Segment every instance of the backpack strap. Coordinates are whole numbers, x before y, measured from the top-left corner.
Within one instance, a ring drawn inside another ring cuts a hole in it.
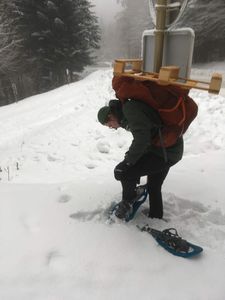
[[[183,127],[182,128],[181,135],[183,134],[184,130],[184,126],[186,118],[186,111],[185,102],[184,104],[185,99],[184,96],[180,96],[178,101],[181,102],[181,106],[183,115],[183,119],[179,122],[179,126]]]
[[[158,129],[159,137],[161,145],[161,146],[163,153],[164,159],[167,164],[168,161],[168,157],[165,145],[162,134],[160,126]]]

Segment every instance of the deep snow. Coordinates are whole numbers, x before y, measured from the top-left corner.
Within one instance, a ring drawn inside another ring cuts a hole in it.
[[[199,105],[199,115],[185,136],[185,154],[183,160],[172,168],[163,189],[166,222],[162,220],[149,220],[140,213],[131,223],[125,224],[118,222],[112,225],[107,224],[104,212],[111,202],[120,199],[121,186],[113,178],[113,168],[121,160],[131,141],[131,135],[122,129],[116,131],[105,128],[97,122],[96,115],[98,109],[115,96],[111,88],[112,69],[96,71],[79,82],[64,86],[53,91],[26,99],[18,103],[0,108],[0,165],[1,169],[0,206],[0,299],[9,300],[20,300],[135,299],[169,300],[173,299],[188,300],[225,300],[224,274],[225,264],[225,188],[224,184],[225,172],[225,126],[224,122],[225,110],[225,95],[223,89],[220,96],[192,90],[191,95]],[[197,258],[189,260],[175,257],[165,251],[148,235],[137,230],[135,225],[147,223],[158,229],[175,227],[183,237],[204,247],[204,253]],[[210,71],[199,67],[192,72],[204,78]]]

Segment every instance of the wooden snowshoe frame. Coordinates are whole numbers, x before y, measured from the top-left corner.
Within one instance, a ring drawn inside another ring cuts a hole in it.
[[[209,93],[218,94],[220,90],[222,82],[222,75],[218,73],[213,73],[210,82],[203,81],[186,78],[179,77],[179,67],[175,66],[165,66],[161,67],[159,73],[142,72],[143,59],[116,59],[114,63],[114,75],[121,76],[127,76],[135,78],[135,79],[143,81],[148,80],[156,82],[161,85],[171,85],[178,86],[185,89],[191,89],[193,88],[208,91]]]

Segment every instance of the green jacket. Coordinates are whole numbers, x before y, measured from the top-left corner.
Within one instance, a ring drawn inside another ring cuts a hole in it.
[[[134,100],[129,100],[124,103],[123,108],[123,113],[124,117],[121,121],[121,126],[126,129],[131,131],[133,136],[133,140],[126,157],[129,163],[134,164],[145,154],[151,152],[155,154],[160,157],[164,158],[165,155],[163,151],[163,147],[158,147],[151,144],[151,140],[158,133],[158,129],[156,126],[160,122],[156,112],[148,105],[143,102]],[[168,162],[173,164],[177,162],[182,158],[183,152],[183,138],[181,137],[174,145],[165,149],[167,154]]]

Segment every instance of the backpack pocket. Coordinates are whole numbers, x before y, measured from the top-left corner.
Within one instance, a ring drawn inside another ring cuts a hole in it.
[[[183,97],[179,97],[176,103],[171,107],[160,109],[158,109],[159,114],[165,125],[175,125],[182,126],[186,118],[186,111]],[[168,99],[168,105],[170,100],[171,99]]]

